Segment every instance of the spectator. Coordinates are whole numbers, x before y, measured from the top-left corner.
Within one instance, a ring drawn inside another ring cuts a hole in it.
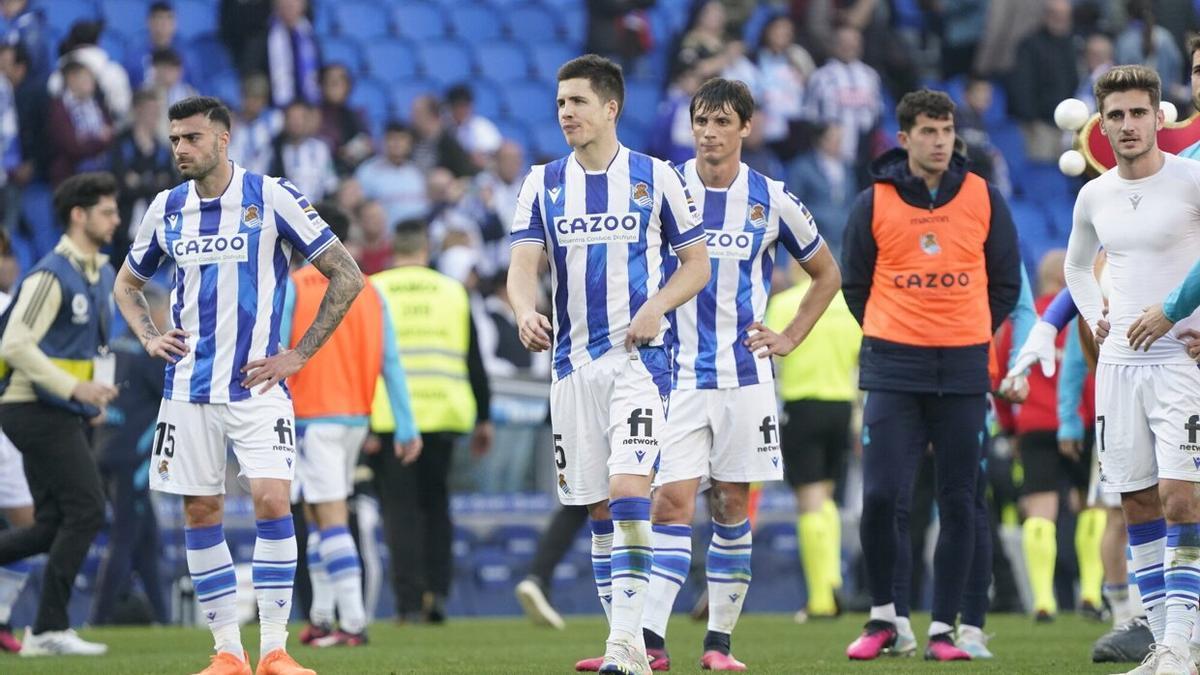
[[[880,77],[875,70],[861,61],[862,47],[862,34],[855,28],[844,26],[836,30],[832,58],[813,73],[808,84],[804,116],[810,121],[820,123],[838,123],[843,129],[842,158],[859,166],[860,151],[865,137],[875,129],[879,121],[882,108],[882,93]]]
[[[293,100],[284,110],[284,130],[273,142],[274,151],[268,175],[286,177],[305,195],[316,203],[322,200],[337,187],[337,179],[329,146],[314,135],[319,124],[316,108],[301,100]]]
[[[157,134],[160,121],[165,116],[161,99],[152,91],[143,90],[135,94],[132,123],[129,129],[117,137],[111,152],[110,167],[119,184],[118,202],[121,224],[114,234],[112,260],[123,260],[146,210],[159,192],[170,188],[179,182],[170,147]]]
[[[695,156],[694,138],[692,134],[690,110],[691,100],[702,82],[695,69],[685,69],[676,74],[667,91],[665,98],[659,105],[657,113],[648,135],[647,153],[678,165],[683,163]]]
[[[31,7],[29,0],[0,0],[0,13],[8,29],[5,38],[5,43],[11,46],[20,45],[26,51],[30,78],[41,84],[49,77],[53,61],[51,50],[50,37],[42,9]]]
[[[1044,11],[1042,27],[1022,41],[1017,51],[1016,62],[1010,77],[1008,103],[1009,113],[1018,120],[1024,137],[1027,156],[1032,160],[1047,162],[1056,161],[1063,148],[1063,134],[1053,123],[1053,112],[1058,103],[1072,95],[1078,86],[1079,78],[1072,29],[1071,6],[1069,0],[1048,0]]]
[[[297,98],[314,105],[320,103],[321,95],[318,79],[320,64],[320,57],[313,27],[305,15],[308,0],[275,0],[274,11],[270,19],[267,35],[267,63],[274,106],[283,107]]]
[[[446,168],[459,177],[476,173],[476,169],[464,150],[451,132],[445,128],[441,113],[441,105],[437,98],[431,95],[426,95],[417,98],[412,104],[411,117],[414,132],[413,161],[420,170],[428,172],[436,167]]]
[[[356,258],[363,273],[370,275],[390,268],[393,255],[391,234],[387,212],[379,201],[368,200],[361,203],[355,211],[355,219],[358,224],[358,239],[356,243],[357,254]]]
[[[782,176],[784,172],[784,166],[775,152],[766,145],[762,133],[762,127],[751,123],[748,135],[743,139],[742,162],[751,168],[767,176]]]
[[[241,85],[242,108],[234,117],[228,156],[237,164],[254,173],[266,174],[270,167],[273,151],[273,140],[283,129],[283,115],[279,110],[269,107],[270,97],[270,86],[267,77],[259,72],[243,78]]]
[[[274,0],[221,0],[219,10],[219,31],[220,37],[233,59],[240,76],[244,78],[254,73],[264,73],[268,71],[267,45],[267,32],[271,18]]]
[[[352,109],[348,103],[353,84],[351,75],[342,64],[332,64],[321,69],[321,82],[322,100],[320,108],[320,127],[317,134],[329,147],[333,153],[338,176],[347,175],[372,154],[373,150],[369,131],[360,111]]]
[[[698,6],[694,13],[691,27],[681,40],[671,72],[676,73],[683,69],[696,69],[702,81],[719,74],[728,65],[725,46],[726,16],[724,7],[719,0],[708,0]]]
[[[621,63],[630,70],[634,60],[650,50],[653,40],[646,11],[655,4],[657,0],[587,0],[588,22],[588,31],[586,39],[586,51],[612,57]]]
[[[988,8],[983,37],[976,51],[974,68],[975,72],[984,76],[993,77],[1009,73],[1014,65],[1019,45],[1024,39],[1038,30],[1044,10],[1045,0],[1017,0],[1006,2],[990,2]]]
[[[806,81],[812,76],[815,70],[813,59],[805,49],[795,43],[795,28],[791,18],[785,15],[774,16],[764,27],[756,58],[760,74],[762,106],[756,117],[755,124],[762,127],[763,138],[785,159],[794,156],[799,146]]]
[[[760,4],[755,0],[720,0],[726,15],[726,35],[731,41],[741,37],[745,25]],[[778,5],[782,3],[772,3]]]
[[[58,96],[63,90],[63,75],[60,69],[68,62],[82,63],[93,75],[100,101],[106,109],[111,119],[119,123],[125,120],[131,108],[132,94],[128,76],[122,66],[111,58],[98,44],[103,25],[100,21],[81,21],[73,25],[68,35],[59,46],[59,71],[51,75],[47,86],[51,96]]]
[[[177,38],[177,25],[175,11],[169,2],[159,0],[149,4],[146,23],[148,43],[129,50],[124,65],[127,71],[131,85],[138,89],[144,87],[153,80],[153,57],[159,50],[172,49],[181,54],[182,45]],[[189,73],[184,67],[185,75]]]
[[[978,77],[971,77],[967,82],[964,92],[964,106],[956,110],[956,133],[963,141],[971,170],[981,176],[1007,198],[1011,196],[1012,186],[1006,158],[992,143],[984,117],[993,104],[993,85],[989,80]]]
[[[455,138],[462,147],[470,156],[477,170],[482,170],[490,164],[491,157],[499,148],[503,139],[496,125],[490,120],[475,112],[473,93],[468,85],[461,84],[453,87],[447,92],[447,101],[451,126],[454,130]]]
[[[740,40],[733,40],[728,43],[725,50],[726,66],[719,75],[725,79],[738,80],[746,84],[756,100],[761,100],[763,93],[763,84],[759,67],[747,55],[747,45]]]
[[[46,127],[49,99],[45,86],[30,79],[30,64],[28,52],[21,44],[6,46],[0,53],[0,66],[14,89],[20,138],[21,163],[9,176],[15,184],[22,186],[37,178],[45,178],[48,159],[49,146]]]
[[[985,0],[944,0],[935,4],[932,17],[938,32],[941,44],[941,73],[944,80],[969,73],[973,67],[976,51],[984,33],[989,3]]]
[[[81,63],[70,61],[62,69],[65,84],[64,91],[50,103],[48,129],[51,148],[49,176],[52,185],[57,185],[73,174],[105,168],[106,152],[113,138],[111,121],[96,97],[96,81],[90,70]]]
[[[1079,84],[1074,97],[1086,102],[1090,112],[1096,112],[1097,108],[1093,91],[1095,82],[1105,73],[1116,65],[1114,58],[1114,46],[1112,41],[1106,34],[1096,33],[1086,39],[1083,54],[1084,69],[1087,75]]]
[[[412,161],[413,135],[410,128],[399,122],[392,122],[386,127],[384,139],[384,153],[363,163],[357,170],[355,175],[366,198],[380,201],[387,214],[387,223],[395,223],[404,220],[424,216],[428,210],[425,175]]]
[[[508,266],[510,248],[508,235],[526,168],[524,153],[519,145],[511,141],[505,141],[497,152],[493,168],[478,175],[474,185],[474,199],[478,212],[477,221],[482,253],[479,266],[480,275],[490,279]]]
[[[347,177],[340,182],[336,191],[335,198],[337,207],[343,212],[352,216],[351,223],[353,227],[356,223],[355,217],[353,216],[360,206],[366,199],[360,182],[354,177]]]
[[[813,150],[795,159],[788,171],[788,188],[800,198],[812,214],[824,240],[836,258],[840,258],[842,237],[849,211],[858,192],[853,166],[841,154],[843,128],[836,124],[828,124],[820,130]]]
[[[19,219],[19,198],[15,191],[8,190],[9,174],[18,170],[21,163],[21,154],[18,109],[14,91],[15,83],[8,78],[13,66],[13,47],[6,47],[1,49],[3,58],[0,62],[0,220],[0,228],[8,232],[12,232]]]
[[[1171,32],[1156,23],[1153,3],[1149,0],[1128,0],[1126,6],[1129,22],[1117,37],[1115,55],[1117,65],[1144,65],[1158,73],[1162,79],[1164,99],[1182,102],[1191,100],[1190,89],[1183,84],[1184,64],[1183,55]]]
[[[427,193],[429,200],[429,209],[426,219],[429,223],[428,234],[431,256],[440,264],[441,253],[451,247],[447,240],[454,232],[466,235],[471,249],[477,254],[480,247],[480,235],[477,221],[469,210],[465,201],[465,180],[456,178],[449,170],[439,167],[430,171],[427,177]]]
[[[167,108],[180,100],[197,95],[196,90],[183,80],[183,63],[179,53],[169,47],[154,52],[151,58],[152,68],[150,72],[151,78],[147,83],[146,89],[154,92]],[[159,137],[165,141],[169,135],[169,121],[166,115],[162,113],[159,120]]]

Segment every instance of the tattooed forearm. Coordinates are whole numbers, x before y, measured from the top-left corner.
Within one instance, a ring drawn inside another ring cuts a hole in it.
[[[160,336],[161,332],[150,317],[149,306],[141,285],[131,282],[123,268],[115,281],[114,296],[118,308],[128,323],[136,332],[139,339],[144,345],[154,338]]]
[[[363,276],[355,261],[340,243],[336,242],[311,263],[329,280],[329,284],[314,320],[296,347],[296,351],[306,359],[311,358],[328,339],[346,313],[364,285]]]

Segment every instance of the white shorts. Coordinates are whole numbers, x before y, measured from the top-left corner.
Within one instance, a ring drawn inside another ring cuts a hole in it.
[[[7,437],[0,433],[0,508],[16,508],[34,505],[23,468],[23,460],[21,454]]]
[[[661,484],[696,478],[742,483],[782,480],[783,475],[778,418],[778,405],[773,381],[735,388],[676,390],[672,391],[668,430],[664,445],[667,451],[655,482]]]
[[[1200,482],[1200,369],[1196,365],[1176,364],[1135,366],[1100,363],[1096,373],[1096,454],[1099,459],[1100,481],[1105,492],[1116,493],[1135,492],[1155,485],[1160,478]]]
[[[198,496],[223,494],[225,490],[226,448],[231,444],[241,469],[240,474],[250,479],[265,478],[293,480],[295,466],[295,427],[292,403],[277,387],[268,394],[226,404],[200,404],[166,399],[162,401],[152,446],[149,485],[151,489],[174,494]]]
[[[670,367],[665,348],[642,348],[632,353],[617,348],[584,365],[551,386],[551,413],[555,445],[554,457],[560,501],[565,505],[588,505],[609,499],[609,476],[623,474],[648,476],[657,463],[666,424],[664,412],[670,393]]]
[[[292,501],[312,504],[343,501],[353,493],[354,475],[360,451],[369,431],[368,426],[352,426],[341,423],[305,423],[300,429],[295,479],[292,484]]]
[[[1106,492],[1100,480],[1098,447],[1094,447],[1091,456],[1091,465],[1086,505],[1091,508],[1099,507],[1112,508],[1121,508],[1121,493]]]

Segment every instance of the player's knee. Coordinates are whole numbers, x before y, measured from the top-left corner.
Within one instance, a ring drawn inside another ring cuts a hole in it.
[[[716,484],[711,492],[710,502],[713,518],[718,522],[728,524],[738,523],[747,518],[748,514],[748,487],[734,484]]]
[[[687,490],[679,489],[676,484],[668,484],[657,489],[652,500],[651,521],[657,524],[689,524],[694,514],[695,502],[694,493],[689,495]]]
[[[275,490],[266,490],[254,495],[254,500],[256,516],[260,519],[274,519],[283,517],[290,514],[291,510],[290,496],[286,491],[282,492]]]
[[[897,491],[891,485],[876,485],[869,488],[864,489],[863,498],[863,514],[864,518],[871,516],[881,515],[896,514],[897,508]]]
[[[184,513],[186,525],[190,528],[214,526],[221,523],[223,514],[222,501],[219,496],[190,496],[185,499]]]

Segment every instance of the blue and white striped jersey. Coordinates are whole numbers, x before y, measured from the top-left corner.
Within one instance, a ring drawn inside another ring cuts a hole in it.
[[[624,343],[629,324],[642,305],[666,283],[665,262],[669,249],[677,251],[704,240],[695,208],[680,175],[667,162],[621,147],[605,172],[588,173],[572,155],[531,169],[521,189],[512,226],[511,246],[534,244],[546,246],[551,269],[553,305],[553,375],[556,380]],[[669,323],[664,319],[659,335],[651,344],[661,345]]]
[[[253,393],[241,386],[241,368],[248,362],[280,352],[280,325],[291,256],[295,248],[311,261],[337,240],[306,198],[288,180],[263,176],[234,165],[232,182],[221,197],[202,201],[191,181],[159,193],[145,214],[137,237],[126,259],[132,273],[148,280],[166,255],[177,265],[171,299],[172,325],[189,332],[189,354],[166,367],[164,398],[195,403],[224,403],[249,399]]]
[[[690,194],[694,194],[706,233],[712,269],[709,282],[696,298],[680,306],[670,317],[675,338],[675,389],[713,389],[745,386],[774,380],[771,359],[757,359],[744,344],[750,324],[764,319],[778,242],[802,263],[812,257],[823,243],[809,211],[780,182],[766,177],[742,164],[732,184],[726,188],[707,188],[698,175],[694,158],[681,166]]]

